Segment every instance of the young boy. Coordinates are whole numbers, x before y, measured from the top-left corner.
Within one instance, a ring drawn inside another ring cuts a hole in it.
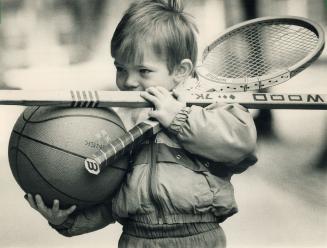
[[[194,106],[188,107],[180,100],[186,86],[196,82],[194,67],[197,57],[197,48],[195,34],[195,27],[184,12],[180,1],[152,1],[148,0],[132,4],[119,23],[111,41],[111,52],[117,69],[116,82],[120,90],[143,91],[142,96],[155,106],[153,110],[143,109],[123,109],[117,110],[128,129],[141,121],[150,117],[159,121],[165,129],[146,144],[142,144],[133,157],[132,168],[113,200],[83,211],[75,211],[75,206],[65,210],[59,209],[59,201],[55,200],[51,209],[44,205],[41,196],[28,195],[29,204],[41,213],[58,232],[66,236],[73,236],[96,230],[116,221],[123,225],[123,233],[119,242],[119,247],[226,247],[225,234],[218,224],[237,212],[237,208],[230,179],[233,174],[242,172],[257,161],[253,153],[256,142],[256,130],[250,113],[239,104],[213,104],[205,108]]]

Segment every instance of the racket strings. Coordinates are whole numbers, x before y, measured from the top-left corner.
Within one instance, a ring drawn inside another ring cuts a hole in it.
[[[232,32],[222,39],[218,40],[213,46],[209,47],[207,53],[204,54],[203,65],[212,73],[219,77],[232,78],[257,77],[277,72],[281,70],[286,69],[300,61],[315,49],[319,39],[316,34],[307,28],[295,25],[272,23],[262,23],[243,27]]]

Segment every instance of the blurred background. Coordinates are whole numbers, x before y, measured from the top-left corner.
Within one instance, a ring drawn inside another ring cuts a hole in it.
[[[273,110],[273,111],[253,111],[259,135],[257,151],[259,162],[243,174],[234,177],[233,181],[240,212],[222,224],[227,236],[228,247],[327,247],[327,112],[316,110]],[[1,16],[0,27],[0,89],[93,89],[110,90],[115,89],[115,72],[110,52],[110,38],[124,11],[132,1],[94,0],[1,0],[0,5]],[[61,236],[51,229],[43,218],[31,208],[23,198],[24,194],[14,180],[9,168],[7,153],[8,141],[13,125],[24,107],[18,106],[0,106],[0,193],[1,197],[0,216],[0,247],[116,247],[122,226],[115,224],[96,232],[68,239]],[[327,22],[327,0],[189,0],[185,2],[185,10],[193,15],[200,31],[198,39],[200,52],[227,27],[245,20],[261,16],[292,15],[310,18],[321,24],[326,32]],[[270,88],[270,92],[297,93],[327,93],[327,55],[326,50],[315,64],[285,84]]]

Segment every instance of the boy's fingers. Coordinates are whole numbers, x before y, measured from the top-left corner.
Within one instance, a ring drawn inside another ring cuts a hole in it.
[[[170,93],[166,88],[160,86],[156,87],[156,88],[161,94],[165,96],[169,96],[170,94]]]
[[[53,202],[52,212],[54,213],[58,213],[59,211],[59,200],[55,199]]]
[[[76,207],[76,205],[74,205],[72,206],[66,210],[65,209],[65,214],[69,215],[73,212],[75,211]]]
[[[36,195],[35,198],[37,207],[41,210],[45,211],[46,209],[46,208],[43,201],[41,196],[40,195]]]
[[[146,93],[147,91],[148,93],[157,97],[163,97],[163,95],[159,89],[158,87],[150,87],[146,89]]]
[[[31,194],[27,194],[27,199],[29,203],[32,208],[37,209],[37,207],[34,200],[32,195]]]
[[[142,96],[145,100],[149,101],[157,107],[160,102],[159,102],[158,98],[152,95],[147,92],[141,92],[140,96],[141,94],[141,98]]]

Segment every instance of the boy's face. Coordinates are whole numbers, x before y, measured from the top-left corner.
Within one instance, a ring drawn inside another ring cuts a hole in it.
[[[167,65],[165,60],[161,58],[152,51],[145,51],[144,54],[142,63],[138,64],[131,63],[127,63],[121,58],[115,58],[115,65],[117,70],[116,75],[116,83],[119,89],[123,91],[142,91],[152,86],[160,86],[165,88],[170,91],[174,88],[177,84],[174,79],[174,72],[170,74],[168,70]]]

